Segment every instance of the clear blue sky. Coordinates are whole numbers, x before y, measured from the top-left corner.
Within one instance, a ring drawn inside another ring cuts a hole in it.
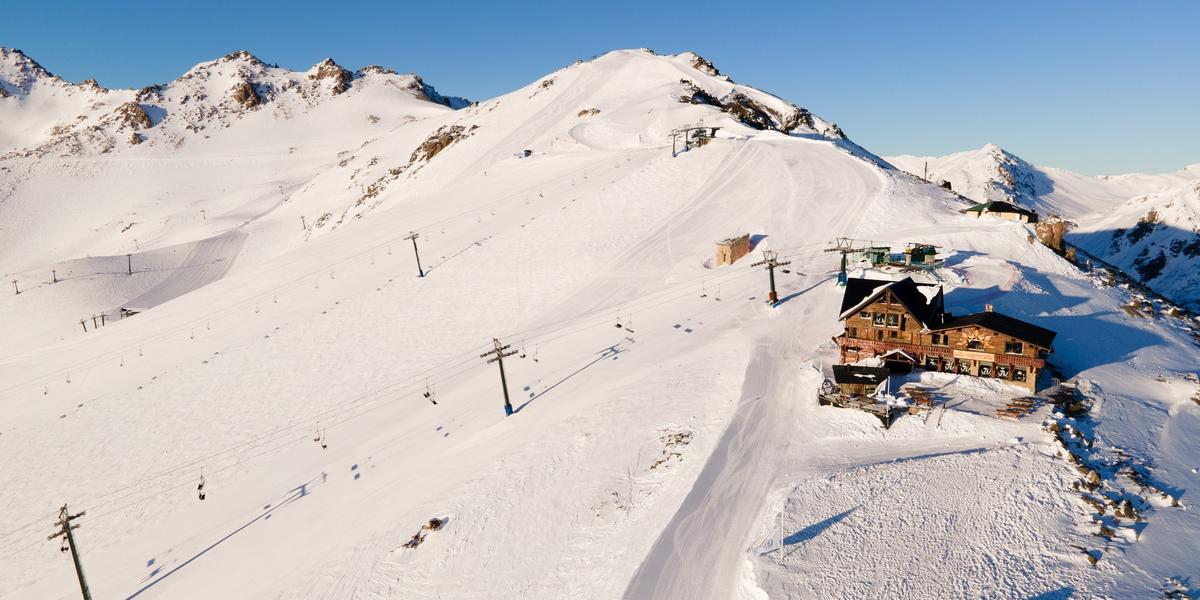
[[[482,99],[517,88],[571,61],[618,48],[648,47],[662,53],[696,50],[738,81],[770,91],[840,124],[852,138],[878,154],[941,154],[996,143],[1035,163],[1095,174],[1171,170],[1200,161],[1200,3],[1188,1],[1108,2],[1104,1],[774,2],[544,2],[430,2],[410,3],[223,1],[185,2],[10,2],[0,17],[0,45],[22,49],[58,75],[73,81],[94,77],[108,87],[137,87],[171,80],[195,64],[241,48],[287,68],[304,69],[328,55],[350,68],[376,63],[419,74],[444,93]]]

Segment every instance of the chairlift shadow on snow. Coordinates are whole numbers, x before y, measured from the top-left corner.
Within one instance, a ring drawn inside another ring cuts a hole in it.
[[[207,553],[258,521],[269,519],[273,512],[297,500],[310,494],[312,489],[326,482],[328,477],[328,473],[322,473],[292,489],[284,499],[272,506],[268,504],[261,513],[196,553],[168,571],[127,596],[127,600],[137,597],[159,583],[195,561]],[[150,575],[155,576],[161,571],[162,567],[158,567]],[[155,558],[147,562],[147,566],[154,564]]]
[[[789,294],[779,299],[775,304],[775,306],[779,306],[820,286],[834,279],[834,277],[827,277],[806,288]]]
[[[518,413],[528,405],[548,393],[555,388],[598,363],[610,358],[616,360],[620,354],[628,351],[629,347],[621,347],[625,344],[633,342],[632,338],[626,337],[620,342],[604,349],[598,353],[597,357],[578,369],[565,376],[561,379],[534,395],[514,409],[513,414]]]

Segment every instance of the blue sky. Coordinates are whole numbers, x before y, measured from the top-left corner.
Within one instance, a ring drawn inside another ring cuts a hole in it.
[[[694,49],[738,81],[770,91],[840,124],[853,139],[878,154],[942,154],[996,143],[1033,162],[1092,174],[1172,170],[1200,161],[1200,3],[1180,1],[1122,3],[1098,1],[1002,2],[688,2],[411,3],[222,1],[194,2],[15,2],[6,4],[0,24],[0,45],[22,49],[58,75],[73,81],[94,77],[108,87],[137,87],[171,80],[195,64],[242,48],[281,66],[303,69],[329,55],[348,68],[375,63],[420,74],[442,92],[480,100],[517,88],[568,62],[618,48],[647,47],[664,54]]]

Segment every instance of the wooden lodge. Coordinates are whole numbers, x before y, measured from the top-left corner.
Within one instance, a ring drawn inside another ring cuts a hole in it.
[[[898,358],[915,363],[918,368],[981,377],[1002,379],[1036,393],[1038,375],[1042,370],[1056,334],[1049,330],[993,311],[990,304],[984,312],[958,316],[945,312],[942,287],[915,283],[910,277],[897,281],[851,279],[847,281],[839,319],[845,322],[845,331],[837,339],[842,364],[882,355],[888,363]]]
[[[734,264],[732,263],[748,254],[750,250],[750,238],[749,234],[743,234],[732,237],[716,242],[716,253],[715,258],[717,266]]]

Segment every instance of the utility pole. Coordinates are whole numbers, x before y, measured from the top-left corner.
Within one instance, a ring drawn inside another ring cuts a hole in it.
[[[15,278],[12,282],[15,291],[15,295],[19,295],[20,291],[18,286],[18,282]]]
[[[86,319],[81,319],[80,322],[81,326],[82,326],[85,333],[87,332],[86,321]]]
[[[418,233],[410,231],[410,235],[402,239],[412,240],[416,261],[418,268],[419,277],[424,277],[424,273],[419,259],[419,253],[417,243]]]
[[[52,269],[52,283],[57,283],[56,270]]]
[[[77,524],[71,524],[72,520],[82,517],[86,511],[71,515],[66,504],[60,508],[59,521],[54,524],[61,529],[46,539],[51,540],[62,537],[64,545],[60,548],[62,552],[70,551],[84,600],[91,600],[90,592],[85,579],[75,541],[73,537],[72,530],[79,528]]]
[[[127,275],[131,275],[132,273],[131,262],[131,254],[127,254]]]
[[[769,303],[773,306],[778,303],[778,295],[776,289],[774,270],[777,267],[781,267],[790,264],[790,261],[780,262],[777,259],[777,254],[773,251],[763,250],[764,259],[751,265],[753,267],[762,266],[766,266],[769,273],[770,286]]]
[[[497,339],[493,337],[494,349],[480,355],[481,358],[485,358],[491,355],[495,355],[486,361],[489,364],[493,362],[498,363],[500,372],[501,380],[504,396],[504,405],[506,417],[513,415],[513,408],[510,401],[502,358],[511,356],[517,353],[516,351],[505,352],[511,345],[504,345]]]

